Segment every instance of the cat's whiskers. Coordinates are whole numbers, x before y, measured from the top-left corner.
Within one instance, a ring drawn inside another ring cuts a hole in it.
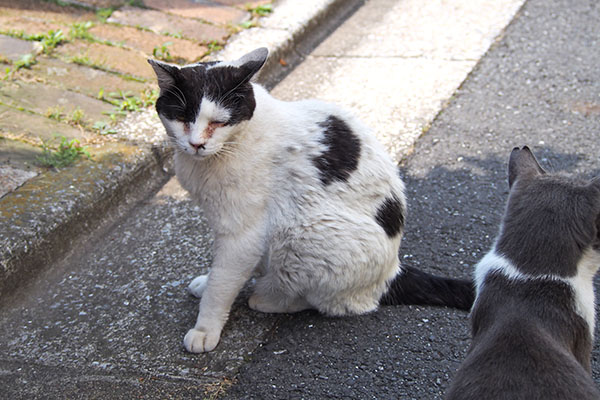
[[[172,86],[167,89],[167,92],[173,94],[182,105],[184,109],[187,107],[187,102],[185,96],[181,90],[176,86]],[[173,90],[176,88],[177,92]]]

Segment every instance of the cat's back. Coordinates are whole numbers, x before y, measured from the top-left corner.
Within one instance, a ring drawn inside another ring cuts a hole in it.
[[[451,386],[446,394],[447,400],[512,399],[575,399],[579,400],[600,399],[600,395],[587,371],[574,357],[565,350],[564,344],[556,338],[556,330],[544,325],[543,321],[518,305],[518,301],[501,310],[482,309],[473,311],[477,313],[488,313],[492,316],[481,316],[490,322],[483,327],[473,329],[481,331],[473,338],[473,343],[465,360],[454,378]],[[492,301],[498,303],[498,299],[484,299]],[[586,333],[581,328],[579,333]]]
[[[391,186],[398,192],[398,196],[403,196],[404,187],[398,173],[397,166],[371,130],[350,111],[331,103],[313,99],[290,102],[276,101],[277,113],[272,114],[277,127],[277,142],[280,147],[280,159],[290,166],[303,165],[306,172],[313,171],[321,187],[328,190],[342,189],[346,191],[350,188],[370,188],[377,191],[387,191]],[[378,188],[379,183],[382,187]]]

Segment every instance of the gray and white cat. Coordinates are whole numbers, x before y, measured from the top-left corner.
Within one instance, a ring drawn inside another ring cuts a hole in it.
[[[467,356],[454,378],[447,395],[450,400],[511,399],[600,399],[600,394],[591,377],[591,354],[595,321],[593,279],[600,265],[600,177],[588,182],[578,182],[559,176],[545,173],[529,149],[525,147],[512,150],[509,162],[509,185],[511,189],[500,232],[492,249],[478,264],[475,271],[477,294],[471,315],[473,340]]]
[[[332,316],[365,313],[376,309],[380,303],[390,304],[413,303],[447,305],[469,310],[474,297],[472,282],[439,278],[414,270],[400,267],[398,253],[403,230],[406,207],[403,183],[393,162],[372,134],[355,117],[333,105],[317,101],[282,102],[270,96],[264,88],[249,81],[263,65],[268,55],[267,49],[260,48],[233,62],[201,63],[180,67],[149,59],[157,75],[160,91],[156,109],[175,147],[175,170],[181,185],[201,204],[214,234],[214,258],[210,272],[193,280],[189,287],[192,294],[201,298],[197,323],[184,338],[185,348],[191,352],[203,352],[215,349],[232,304],[242,287],[255,271],[259,274],[249,305],[254,310],[271,313],[291,313],[311,308]]]

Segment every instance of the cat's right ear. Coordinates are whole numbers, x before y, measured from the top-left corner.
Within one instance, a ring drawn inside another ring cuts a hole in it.
[[[170,87],[174,85],[175,81],[174,75],[179,69],[177,66],[169,64],[157,60],[147,59],[148,63],[152,66],[157,76],[159,88],[163,91]]]
[[[538,175],[545,174],[546,172],[539,164],[532,152],[526,145],[522,149],[515,147],[510,154],[508,171],[509,179],[509,187],[511,187],[518,178],[520,176],[525,176],[532,177]]]
[[[269,53],[268,49],[264,47],[253,50],[253,51],[245,55],[232,64],[237,67],[242,71],[243,77],[243,82],[250,80],[262,67],[266,61]]]

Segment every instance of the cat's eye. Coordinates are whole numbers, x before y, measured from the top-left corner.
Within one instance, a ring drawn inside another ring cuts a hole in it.
[[[210,125],[216,128],[216,127],[220,127],[226,124],[225,123],[224,121],[212,121],[208,123],[210,124],[208,125]]]

